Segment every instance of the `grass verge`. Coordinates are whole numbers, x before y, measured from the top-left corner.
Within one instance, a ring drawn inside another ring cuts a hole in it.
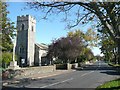
[[[120,65],[118,64],[108,63],[108,65],[115,67],[120,67]]]
[[[96,90],[103,90],[105,89],[108,90],[106,89],[111,90],[120,90],[120,78],[118,79],[107,82],[102,85],[97,87]]]

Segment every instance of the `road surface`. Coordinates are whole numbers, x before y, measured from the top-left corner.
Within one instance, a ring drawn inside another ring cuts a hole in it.
[[[102,61],[98,61],[93,64],[91,65],[85,65],[82,70],[78,68],[78,69],[71,72],[55,76],[44,78],[39,79],[30,81],[27,83],[22,84],[24,83],[22,83],[18,85],[16,85],[16,87],[33,88],[95,88],[100,85],[107,81],[117,78],[119,78],[120,73],[116,72],[113,67],[108,66],[107,63],[106,63]]]

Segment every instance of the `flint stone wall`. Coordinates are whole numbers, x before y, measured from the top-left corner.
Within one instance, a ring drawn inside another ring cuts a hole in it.
[[[20,69],[24,72],[20,75],[25,75],[25,76],[33,74],[41,73],[45,73],[52,72],[56,70],[55,68],[55,64],[54,66],[46,66],[36,67],[32,67],[24,68]]]

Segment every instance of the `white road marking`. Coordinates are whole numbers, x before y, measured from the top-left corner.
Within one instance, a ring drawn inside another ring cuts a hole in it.
[[[51,84],[44,86],[43,86],[39,88],[44,88],[49,87],[55,85],[66,82],[74,79],[72,78],[66,80],[59,82],[58,82]]]
[[[82,75],[81,76],[81,77],[91,73],[95,71],[91,71]]]
[[[51,84],[40,87],[40,88],[44,88],[56,85],[62,83],[72,80],[74,79],[72,78],[68,79],[60,82],[58,82]],[[91,73],[95,71],[91,71],[89,72],[84,74],[79,77],[82,77]]]

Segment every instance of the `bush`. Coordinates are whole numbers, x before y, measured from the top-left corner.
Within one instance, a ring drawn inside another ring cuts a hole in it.
[[[56,64],[62,64],[62,60],[60,59],[55,60],[53,63]]]
[[[67,69],[67,64],[63,63],[65,64],[56,64],[56,69]]]
[[[12,61],[12,53],[8,52],[3,52],[2,55],[2,59],[1,63],[2,61],[2,66],[3,68],[7,68],[8,64],[9,66],[10,61]]]

